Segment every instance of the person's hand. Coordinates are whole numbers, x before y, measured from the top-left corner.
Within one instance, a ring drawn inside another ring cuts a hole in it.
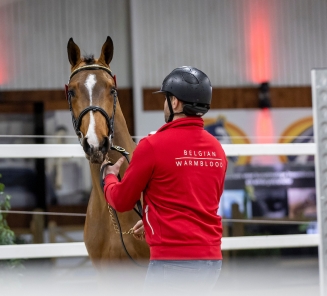
[[[118,160],[115,164],[111,166],[112,165],[106,165],[108,162],[109,161],[104,161],[101,167],[101,170],[104,165],[106,164],[105,169],[104,169],[102,178],[104,179],[108,174],[115,174],[113,175],[118,176],[120,169],[120,168],[123,163],[125,159],[125,157],[122,157],[118,159]]]
[[[133,228],[133,235],[135,239],[140,240],[144,240],[145,238],[145,234],[143,222],[142,220],[139,220],[135,225]]]

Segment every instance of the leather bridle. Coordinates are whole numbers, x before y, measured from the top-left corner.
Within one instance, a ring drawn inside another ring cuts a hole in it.
[[[91,111],[96,112],[100,112],[104,117],[106,121],[109,133],[108,135],[109,143],[109,148],[113,147],[112,146],[112,142],[114,135],[114,118],[116,109],[117,97],[117,89],[116,76],[112,74],[112,72],[109,68],[95,64],[91,65],[86,65],[76,69],[71,73],[68,84],[71,80],[73,76],[82,71],[89,70],[103,70],[109,74],[113,78],[115,83],[115,88],[111,91],[114,98],[113,105],[113,109],[111,118],[104,109],[98,106],[90,106],[81,111],[77,119],[75,117],[73,113],[71,101],[72,93],[69,91],[67,83],[65,86],[65,92],[72,118],[72,121],[75,132],[79,139],[81,146],[84,136],[80,129],[82,119],[87,113]]]

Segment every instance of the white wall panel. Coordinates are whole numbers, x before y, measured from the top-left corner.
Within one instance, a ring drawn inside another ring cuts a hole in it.
[[[327,66],[327,36],[324,32],[327,25],[327,0],[321,0],[218,0],[205,0],[201,1],[191,0],[138,0],[137,5],[138,18],[142,21],[138,30],[144,32],[140,35],[144,50],[138,58],[142,58],[144,71],[143,80],[143,86],[159,86],[163,78],[167,74],[174,68],[181,65],[193,65],[204,70],[210,77],[214,86],[233,86],[257,83],[249,74],[255,62],[251,56],[255,37],[250,36],[258,31],[253,25],[260,24],[260,20],[256,21],[260,16],[267,26],[265,38],[269,46],[267,59],[269,63],[269,78],[274,85],[310,85],[310,70],[314,67]],[[256,40],[254,44],[260,46],[260,40]]]
[[[274,43],[272,48],[273,72],[273,83],[279,85],[310,85],[310,69],[320,67],[326,67],[327,63],[327,36],[324,29],[327,25],[327,1],[323,0],[314,1],[300,0],[301,1],[294,0],[282,1],[278,0],[273,2],[271,14],[273,18],[272,34]]]
[[[0,63],[0,73],[5,72],[7,79],[0,80],[0,89],[29,89],[62,88],[69,76],[70,67],[67,57],[67,42],[71,36],[80,47],[82,54],[94,54],[97,59],[100,53],[101,47],[109,34],[112,38],[116,49],[111,67],[118,79],[118,84],[122,87],[131,86],[129,21],[127,0],[114,1],[102,0],[72,0],[68,1],[62,0],[23,0],[0,6],[0,52],[8,61]]]
[[[142,105],[142,87],[159,87],[164,77],[174,68],[183,65],[192,65],[201,69],[207,73],[214,87],[224,86],[257,85],[260,81],[260,76],[257,72],[263,71],[273,86],[291,85],[310,85],[310,72],[313,67],[327,67],[327,0],[321,0],[164,0],[131,0],[133,62],[134,76],[141,75],[133,80],[135,108],[136,130],[136,135],[145,135],[151,130],[158,128],[163,122],[162,117],[158,116],[158,112],[144,112]],[[260,63],[264,64],[264,70],[260,69]],[[266,54],[260,57],[260,52]]]
[[[314,67],[327,67],[327,37],[325,31],[327,24],[327,0],[204,0],[139,0],[135,2],[136,18],[140,19],[137,29],[139,36],[138,42],[143,45],[139,57],[142,68],[142,86],[159,86],[164,76],[179,65],[193,65],[202,69],[209,74],[214,86],[229,86],[246,85],[256,83],[251,76],[253,61],[251,57],[251,25],[260,11],[269,24],[269,43],[270,79],[273,85],[308,85],[310,81],[310,70]],[[120,86],[131,86],[131,63],[128,0],[115,1],[111,0],[27,0],[21,1],[17,0],[0,6],[0,53],[4,60],[0,62],[0,89],[16,89],[59,88],[67,80],[69,69],[66,51],[67,40],[71,37],[81,46],[83,53],[94,53],[96,58],[107,35],[112,35],[116,49],[112,65]],[[2,78],[4,71],[6,79]]]

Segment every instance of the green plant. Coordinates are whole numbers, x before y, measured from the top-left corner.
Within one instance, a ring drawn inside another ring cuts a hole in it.
[[[0,245],[10,245],[15,244],[15,241],[16,237],[13,231],[12,231],[8,225],[6,218],[7,217],[7,213],[1,211],[9,211],[11,207],[10,201],[11,197],[11,196],[4,193],[5,185],[2,183],[0,183],[0,196],[2,200],[0,200]]]
[[[17,239],[15,234],[10,228],[7,222],[6,218],[8,214],[7,211],[9,211],[11,207],[10,201],[11,197],[10,195],[6,194],[5,193],[5,185],[2,183],[0,183],[0,245],[11,245],[16,244]],[[13,259],[11,260],[0,261],[0,267],[7,266],[10,268],[23,267],[21,263],[23,261],[19,259]],[[0,178],[2,177],[0,173]]]

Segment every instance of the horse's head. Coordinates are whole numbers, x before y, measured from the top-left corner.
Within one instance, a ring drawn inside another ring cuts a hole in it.
[[[106,41],[103,45],[99,59],[94,59],[93,56],[81,57],[79,48],[70,37],[67,47],[68,53],[68,58],[71,65],[71,74],[69,83],[66,89],[73,120],[75,130],[80,139],[81,144],[86,154],[86,157],[93,163],[102,163],[110,147],[110,141],[109,137],[111,126],[112,128],[111,122],[114,111],[117,95],[115,79],[111,72],[109,65],[113,56],[113,44],[112,39],[108,36]]]

